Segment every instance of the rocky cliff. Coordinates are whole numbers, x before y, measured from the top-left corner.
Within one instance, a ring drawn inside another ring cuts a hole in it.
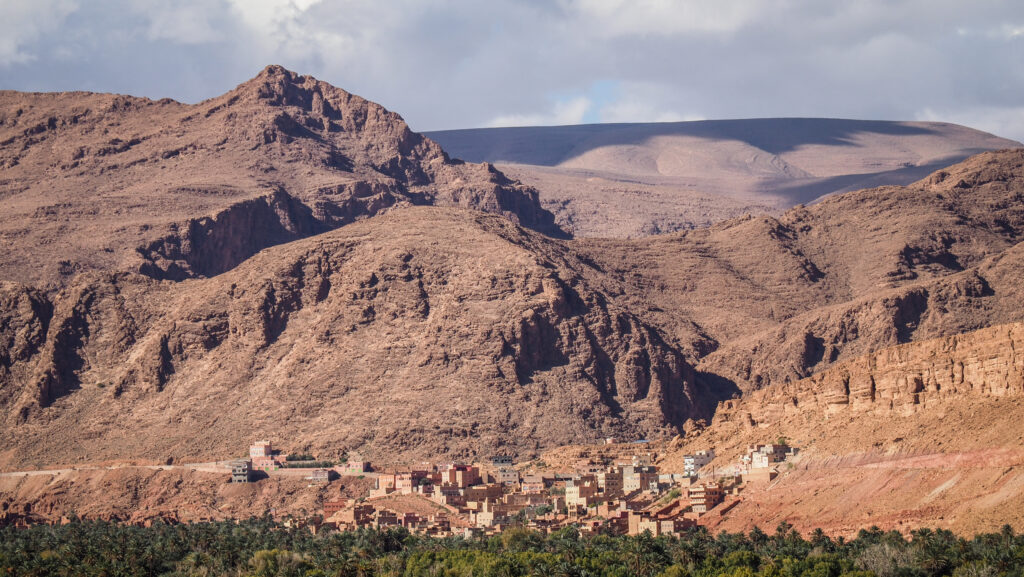
[[[845,412],[910,413],[927,408],[930,403],[958,398],[1024,396],[1024,324],[1012,323],[946,337],[886,348],[846,362],[838,363],[808,378],[789,383],[775,385],[752,393],[740,401],[725,401],[719,410],[717,418],[749,423],[755,425],[777,423],[796,413],[814,413],[829,416]]]

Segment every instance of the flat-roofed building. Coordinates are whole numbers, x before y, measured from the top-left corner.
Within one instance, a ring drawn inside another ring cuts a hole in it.
[[[341,497],[331,500],[325,501],[323,507],[325,517],[331,517],[348,506],[350,500]]]
[[[441,484],[462,488],[466,488],[475,485],[481,484],[482,481],[480,471],[477,467],[468,465],[453,465],[441,472]]]
[[[270,441],[263,440],[252,443],[249,450],[249,454],[251,458],[262,457],[271,457],[273,454],[272,445]]]
[[[577,479],[571,479],[566,481],[565,492],[565,499],[568,506],[574,506],[587,507],[592,503],[596,502],[599,487],[595,476],[591,475],[585,475]]]
[[[431,473],[423,470],[415,470],[396,473],[394,477],[395,479],[395,491],[404,494],[412,494],[424,480],[430,478]]]
[[[250,460],[246,459],[239,459],[231,462],[232,482],[239,483],[247,483],[251,481],[252,473],[252,464]]]
[[[534,474],[525,476],[522,480],[521,488],[521,492],[527,494],[541,494],[546,492],[549,487],[548,480],[544,476]]]
[[[621,468],[613,467],[606,471],[598,473],[596,477],[603,499],[614,499],[622,496],[624,492],[623,472]]]
[[[697,484],[689,488],[689,498],[692,510],[696,513],[703,514],[713,508],[724,500],[724,490],[716,483]]]
[[[508,455],[496,455],[491,458],[491,466],[494,468],[512,467],[514,464],[514,460],[512,456]]]
[[[766,445],[753,445],[749,447],[747,458],[744,460],[749,460],[750,467],[755,469],[760,468],[766,468],[775,463],[779,463],[785,461],[788,456],[794,453],[788,445],[780,444],[768,444]]]
[[[636,491],[642,491],[657,490],[658,480],[658,471],[656,467],[652,466],[629,466],[623,468],[623,489],[624,493],[629,494]]]
[[[519,481],[519,473],[516,469],[509,467],[503,467],[495,470],[492,474],[494,478],[495,482],[507,485],[516,485]]]
[[[709,464],[714,459],[715,454],[713,449],[699,451],[693,454],[684,456],[684,475],[691,477],[696,477],[700,469]]]
[[[329,483],[330,477],[330,473],[328,469],[314,469],[304,478],[312,484],[325,484]]]

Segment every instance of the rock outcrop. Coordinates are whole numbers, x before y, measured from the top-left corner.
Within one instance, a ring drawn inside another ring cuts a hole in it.
[[[927,408],[930,403],[974,397],[1024,396],[1024,323],[1012,323],[961,334],[886,348],[846,362],[837,363],[810,377],[786,384],[779,383],[752,393],[740,401],[724,401],[715,419],[737,420],[755,425],[766,425],[778,422],[799,413],[815,413],[828,416],[846,412],[898,413],[904,414]]]

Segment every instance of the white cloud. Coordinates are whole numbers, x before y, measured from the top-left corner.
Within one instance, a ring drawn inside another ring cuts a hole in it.
[[[563,6],[571,16],[582,19],[582,25],[602,36],[622,36],[651,34],[666,35],[694,32],[707,32],[712,33],[733,32],[756,19],[761,9],[767,2],[746,0],[565,0]]]
[[[1014,40],[1024,38],[1024,25],[1018,24],[1003,23],[1001,25],[984,29],[975,29],[962,27],[958,27],[956,31],[959,36],[980,36],[992,39],[1009,40]]]
[[[704,120],[703,116],[694,114],[686,115],[670,110],[662,110],[643,102],[621,101],[603,107],[600,112],[600,121],[606,123],[653,122],[675,122],[691,120]]]
[[[149,19],[148,38],[152,40],[167,40],[182,44],[204,44],[223,40],[223,31],[218,30],[215,22],[211,22],[211,13],[206,2],[178,2],[171,4],[160,2],[135,8]]]
[[[0,88],[28,90],[89,89],[196,101],[223,93],[272,62],[317,77],[397,110],[418,130],[491,125],[793,116],[911,119],[926,107],[942,113],[1002,111],[1019,105],[1024,89],[1024,3],[1018,1],[868,0],[840,4],[815,0],[489,0],[178,0],[169,3],[158,0],[0,0]],[[1011,124],[996,133],[1021,139],[1024,131]]]
[[[549,112],[534,114],[517,114],[497,116],[487,123],[488,127],[569,125],[581,123],[592,105],[589,99],[584,97],[578,97],[569,100],[556,103]]]
[[[915,116],[916,120],[954,123],[988,132],[995,135],[1020,141],[1024,141],[1024,106],[996,107],[971,107],[955,110],[937,110],[930,108],[921,109]]]
[[[31,62],[37,59],[39,55],[35,50],[26,49],[26,45],[33,43],[42,36],[59,30],[65,18],[77,9],[77,2],[70,0],[12,0],[0,3],[0,67]]]
[[[683,113],[679,112],[681,102],[689,95],[689,91],[667,90],[659,84],[648,82],[629,82],[618,85],[616,98],[602,106],[597,115],[600,121],[608,123],[635,122],[675,122],[687,120],[703,120],[705,116],[689,111]]]

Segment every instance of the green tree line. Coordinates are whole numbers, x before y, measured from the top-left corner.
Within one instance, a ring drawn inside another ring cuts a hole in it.
[[[67,525],[0,529],[0,576],[74,576],[275,577],[380,576],[509,577],[513,576],[706,577],[975,577],[1024,576],[1024,539],[1007,526],[999,533],[983,534],[967,539],[945,530],[916,529],[909,537],[875,529],[863,530],[852,540],[832,539],[819,530],[805,538],[784,522],[771,534],[756,528],[748,533],[711,534],[701,527],[677,537],[599,535],[585,538],[572,527],[548,535],[516,527],[491,538],[421,537],[400,529],[310,533],[308,529],[288,528],[268,518],[250,520],[174,525],[159,523],[147,528],[108,522],[74,520]]]

